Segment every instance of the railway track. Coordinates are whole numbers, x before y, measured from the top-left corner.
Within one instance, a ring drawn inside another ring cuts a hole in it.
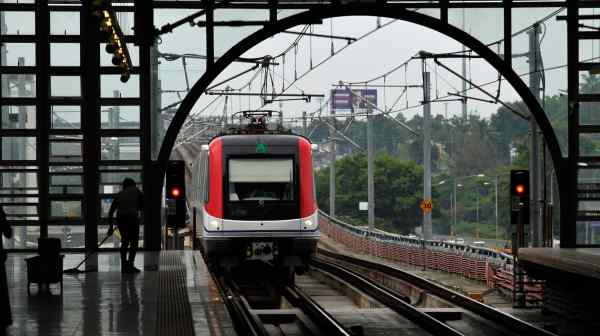
[[[384,330],[393,334],[402,331],[409,335],[463,335],[463,334],[407,303],[408,298],[396,294],[342,267],[323,261],[315,261],[312,270],[326,277],[335,277],[346,286],[377,303],[378,307],[362,309],[352,306],[348,299],[342,304],[327,305],[318,303],[318,294],[313,298],[303,286],[309,287],[308,283],[315,283],[317,276],[301,276],[301,285],[283,285],[275,279],[258,278],[253,281],[246,276],[232,275],[213,275],[231,316],[238,334],[243,335],[303,335],[352,336],[371,335],[373,330],[362,326],[360,318],[366,315],[371,319],[385,320],[390,318],[394,320],[391,326],[377,326],[379,331]],[[328,281],[325,286],[333,289],[340,286]],[[343,323],[339,321],[336,316],[346,316]],[[269,272],[257,271],[254,274],[266,274]],[[323,293],[323,288],[315,291]],[[338,294],[343,297],[348,292]]]
[[[396,282],[403,282],[405,288],[410,287],[416,288],[422,292],[418,300],[413,300],[409,306],[413,307],[424,302],[444,302],[448,304],[442,311],[430,310],[432,317],[438,316],[437,320],[446,325],[452,326],[454,330],[463,335],[525,335],[550,336],[555,334],[493,308],[413,274],[394,267],[349,256],[339,254],[323,249],[318,249],[318,257],[314,259],[316,264],[327,263],[328,267],[344,269],[349,272],[345,279],[349,279],[353,276],[358,276],[378,285],[391,279]],[[414,296],[383,288],[385,290],[405,298],[405,302],[411,302],[409,296]],[[423,294],[430,297],[424,299]],[[427,311],[427,307],[421,310]],[[453,317],[447,319],[448,315]]]
[[[236,275],[213,275],[239,335],[325,335],[329,336],[344,335],[352,336],[379,335],[386,326],[362,328],[360,316],[381,316],[382,320],[396,320],[399,327],[389,329],[386,334],[395,334],[401,329],[411,335],[537,335],[550,336],[554,334],[506,314],[426,280],[392,267],[338,254],[321,249],[311,265],[311,275],[297,277],[297,285],[286,285],[273,278],[250,279],[249,274],[269,274],[268,270],[254,268]],[[346,286],[377,303],[378,307],[357,308],[346,302],[327,305],[316,293],[324,289],[312,290],[305,284],[317,282],[331,290],[336,290],[340,296],[350,296],[347,291],[339,290],[340,286]],[[416,286],[428,295],[437,297],[437,301],[430,298],[415,300],[413,295],[391,290],[371,277],[376,272]],[[321,280],[324,277],[335,278],[334,282]],[[438,302],[434,307],[427,307],[427,302]],[[447,304],[440,307],[440,301]]]
[[[340,336],[352,336],[354,335],[338,322],[326,311],[297,286],[293,285],[282,285],[274,281],[261,284],[267,286],[258,290],[268,294],[260,300],[256,300],[257,290],[256,283],[251,286],[246,283],[241,283],[229,277],[213,275],[218,288],[224,300],[234,324],[236,331],[239,335],[267,336],[274,335],[317,335]]]

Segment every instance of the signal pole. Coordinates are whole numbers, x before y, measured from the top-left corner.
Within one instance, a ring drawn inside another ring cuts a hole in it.
[[[430,91],[430,73],[426,71],[426,58],[423,56],[422,61],[423,87],[423,166],[424,170],[423,175],[423,200],[431,200],[431,114]],[[428,240],[432,238],[432,222],[431,211],[423,211],[423,224],[422,233],[423,239]]]

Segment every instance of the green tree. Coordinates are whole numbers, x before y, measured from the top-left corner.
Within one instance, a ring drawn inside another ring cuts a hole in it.
[[[400,160],[380,151],[376,157],[375,162],[375,211],[377,226],[395,232],[408,233],[413,232],[414,228],[421,224],[419,204],[422,197],[422,184],[423,172],[421,167],[413,162]],[[358,210],[358,202],[367,200],[367,162],[365,153],[359,153],[344,157],[336,162],[336,215],[347,218],[351,218],[355,222],[363,225],[367,224],[367,213]],[[317,200],[320,208],[325,211],[329,211],[329,169],[328,167],[317,172]]]

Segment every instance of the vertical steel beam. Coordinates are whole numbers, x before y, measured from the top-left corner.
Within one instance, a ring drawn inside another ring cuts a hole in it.
[[[156,93],[152,90],[156,84],[156,77],[153,73],[153,68],[155,61],[152,57],[155,56],[153,50],[154,46],[146,43],[139,46],[139,55],[140,59],[139,64],[140,75],[139,79],[140,87],[140,126],[142,131],[141,148],[140,156],[143,162],[142,183],[146,199],[143,213],[144,235],[145,250],[160,250],[161,244],[161,224],[160,217],[153,209],[160,209],[160,196],[155,195],[157,192],[154,187],[156,183],[156,176],[154,176],[152,160],[153,126],[152,121],[160,123],[160,119],[153,116],[160,109],[152,102]],[[153,27],[152,16],[140,18],[141,23],[145,26]]]
[[[207,71],[213,67],[214,61],[214,16],[214,0],[206,0],[206,28],[205,26],[206,32],[206,67]]]
[[[441,12],[440,17],[442,22],[446,24],[448,23],[448,10],[449,0],[439,0],[440,4],[440,8]]]
[[[269,21],[271,24],[275,24],[277,20],[277,8],[278,0],[269,0]]]
[[[83,144],[84,191],[85,195],[83,202],[83,211],[85,230],[85,247],[87,251],[96,251],[98,240],[99,210],[100,205],[99,192],[99,178],[98,163],[100,155],[100,139],[98,135],[100,119],[99,99],[100,95],[100,64],[99,31],[96,17],[91,12],[90,7],[91,1],[83,1],[80,14],[81,48],[80,58],[82,73],[82,107],[81,111],[82,129],[84,135]]]
[[[567,5],[567,49],[568,79],[568,160],[566,164],[566,172],[564,181],[559,181],[560,185],[561,224],[560,233],[561,247],[574,247],[576,244],[576,238],[577,208],[578,204],[577,197],[577,166],[579,158],[579,135],[577,131],[579,123],[579,104],[577,100],[579,93],[579,83],[577,62],[579,62],[579,42],[577,38],[578,26],[578,0],[568,0]]]
[[[38,130],[38,134],[36,150],[36,159],[38,163],[39,213],[40,237],[48,237],[49,202],[49,166],[48,162],[49,156],[49,130],[50,108],[48,103],[50,82],[49,73],[50,58],[49,51],[49,43],[50,15],[47,0],[38,0],[36,3],[35,23],[36,27],[36,64],[38,69],[36,83],[36,127]]]
[[[504,56],[503,58],[509,67],[512,66],[512,0],[503,0],[503,5],[504,5],[503,9],[504,25]]]

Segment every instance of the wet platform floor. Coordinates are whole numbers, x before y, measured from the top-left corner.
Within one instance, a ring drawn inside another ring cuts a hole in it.
[[[47,336],[58,335],[171,335],[235,335],[231,321],[224,305],[201,258],[191,251],[138,253],[135,266],[145,271],[137,274],[121,274],[118,252],[100,254],[88,263],[88,267],[97,266],[98,271],[75,275],[64,274],[62,295],[58,284],[52,284],[49,291],[39,291],[36,284],[31,284],[31,295],[27,294],[27,273],[24,259],[30,255],[18,253],[10,254],[6,266],[13,323],[6,331],[7,335]],[[64,269],[72,268],[83,258],[83,254],[66,254]],[[175,311],[181,317],[181,310],[189,313],[183,317],[191,320],[186,323],[170,318],[167,313]],[[169,286],[176,286],[179,298],[163,294],[168,290]],[[182,276],[167,278],[167,274],[178,268]],[[162,259],[168,259],[169,263],[165,264]]]

